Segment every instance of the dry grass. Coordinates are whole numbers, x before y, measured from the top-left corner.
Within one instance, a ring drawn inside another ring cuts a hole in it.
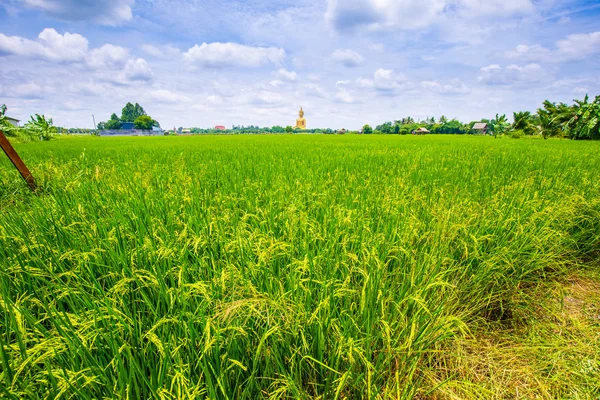
[[[448,399],[481,398],[506,399],[522,398],[527,399],[539,398],[546,399],[596,399],[600,394],[600,273],[588,270],[581,270],[564,279],[542,285],[521,298],[521,314],[509,323],[491,324],[480,324],[473,335],[453,340],[443,358],[445,368],[438,368],[430,376],[433,382],[449,381],[433,394],[431,398]]]

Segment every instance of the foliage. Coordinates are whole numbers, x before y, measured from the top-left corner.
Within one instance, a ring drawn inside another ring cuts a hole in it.
[[[129,101],[122,109],[120,118],[113,112],[109,121],[98,123],[97,128],[99,130],[117,130],[122,129],[122,124],[127,122],[129,123],[133,122],[135,127],[135,121],[140,117],[148,116],[142,106],[137,103],[133,104]],[[150,128],[139,128],[142,129],[151,129],[153,125],[160,128],[160,124],[155,120],[149,117],[152,122]],[[142,126],[147,127],[147,119],[143,118],[138,126]]]
[[[518,347],[512,339],[526,321],[511,316],[544,307],[529,291],[551,278],[585,266],[592,269],[600,250],[599,143],[521,140],[492,141],[476,137],[307,136],[274,136],[72,139],[22,146],[19,151],[39,177],[46,194],[33,196],[21,190],[13,169],[0,162],[0,189],[4,207],[0,225],[0,388],[5,398],[258,399],[359,399],[494,398],[487,385],[503,384],[504,398],[598,398],[597,320],[588,324],[593,339],[587,349],[578,346],[579,337],[564,335],[565,324],[548,336],[564,338],[565,348],[548,354],[534,381],[503,381],[507,369],[489,370],[486,357],[499,345]],[[483,338],[481,352],[472,354],[454,346],[459,339]],[[481,362],[469,376],[448,367],[473,357]],[[527,349],[543,349],[536,331]],[[498,342],[486,327],[498,327],[505,336]]]
[[[111,116],[110,120],[103,124],[105,129],[110,130],[117,130],[121,129],[122,124],[121,121],[115,113],[114,112]]]
[[[513,120],[512,129],[517,131],[521,131],[525,135],[531,135],[535,134],[535,129],[531,119],[531,114],[528,110],[524,112],[513,112]]]
[[[139,116],[135,119],[134,124],[135,129],[147,130],[151,130],[155,122],[152,118],[146,115],[141,115],[143,116]]]
[[[586,94],[584,100],[575,100],[575,103],[573,107],[573,116],[565,125],[566,129],[569,129],[571,133],[570,136],[575,139],[600,139],[600,96],[596,96],[593,102],[589,103],[589,98]]]
[[[288,125],[287,127],[286,125],[285,132],[285,133],[289,133],[288,134],[293,132],[293,128],[292,127]]]
[[[31,133],[33,137],[38,137],[42,140],[49,140],[57,133],[57,129],[53,124],[52,118],[48,119],[43,115],[35,114],[35,117],[31,116],[29,121],[25,124],[25,129]]]
[[[363,126],[362,133],[365,134],[372,134],[373,132],[373,128],[369,125],[367,124]]]
[[[496,117],[490,123],[490,128],[495,138],[499,136],[504,134],[508,129],[510,125],[505,114],[502,115],[496,114]]]
[[[515,139],[519,139],[526,135],[524,131],[523,130],[519,130],[511,129],[513,130],[509,131],[509,137]]]
[[[574,112],[573,108],[563,103],[556,104],[546,100],[543,104],[543,108],[538,109],[538,114],[540,121],[540,132],[544,139],[555,136],[562,136],[567,122],[571,120],[574,116]]]
[[[122,122],[134,122],[138,117],[147,115],[142,106],[137,103],[136,102],[134,106],[132,103],[128,102],[124,107],[121,114],[121,118],[120,118]]]

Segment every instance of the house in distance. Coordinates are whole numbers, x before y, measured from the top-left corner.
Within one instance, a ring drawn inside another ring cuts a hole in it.
[[[5,119],[12,125],[16,127],[19,127],[20,120],[10,117],[6,116]]]
[[[475,123],[473,126],[472,130],[473,130],[475,134],[480,134],[484,135],[487,134],[488,130],[488,124],[486,123],[481,122],[479,123]]]

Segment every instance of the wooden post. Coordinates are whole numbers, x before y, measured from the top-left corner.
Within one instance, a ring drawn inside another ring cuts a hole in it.
[[[0,146],[26,182],[31,190],[35,192],[37,189],[37,185],[33,176],[27,167],[17,153],[2,131],[0,129]]]

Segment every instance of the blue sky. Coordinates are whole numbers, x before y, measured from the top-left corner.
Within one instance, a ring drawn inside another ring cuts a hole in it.
[[[443,115],[469,121],[519,110],[536,110],[544,99],[568,102],[575,98],[600,94],[600,5],[599,1],[554,0],[199,0],[0,0],[0,102],[8,104],[9,115],[25,120],[31,114],[42,113],[52,117],[58,126],[92,127],[92,113],[97,121],[106,120],[128,101],[140,103],[163,127],[231,125],[293,125],[300,105],[305,109],[309,127],[358,128],[367,123],[374,125],[411,115],[414,119]]]

